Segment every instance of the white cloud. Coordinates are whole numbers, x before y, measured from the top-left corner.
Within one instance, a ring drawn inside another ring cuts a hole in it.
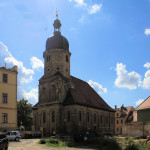
[[[146,34],[144,35],[150,35],[150,28],[146,28],[148,29],[145,29],[144,33]]]
[[[148,89],[150,89],[150,70],[149,70],[145,73],[145,77],[143,81],[143,88]]]
[[[6,45],[4,45],[1,41],[0,44],[0,65],[4,65],[5,62],[7,68],[11,68],[15,65],[19,66],[18,67],[18,97],[19,99],[23,98],[23,97],[27,99],[28,97],[29,99],[27,100],[34,100],[34,101],[38,99],[37,96],[36,91],[38,90],[33,89],[29,92],[27,93],[24,89],[23,91],[22,86],[26,83],[28,83],[32,81],[33,80],[34,70],[34,69],[38,69],[42,67],[43,69],[43,65],[42,61],[35,57],[32,57],[31,60],[32,67],[33,69],[26,68],[23,64],[24,63],[20,61],[13,57],[11,53],[9,51]]]
[[[89,12],[89,14],[94,14],[98,12],[98,10],[99,12],[102,6],[102,4],[97,5],[99,4],[95,4],[91,6],[90,6],[88,10]]]
[[[141,86],[142,81],[141,80],[141,76],[137,73],[133,71],[128,73],[127,69],[126,71],[126,66],[121,63],[117,63],[116,69],[117,75],[117,79],[115,81],[115,86],[119,87],[120,88],[127,88],[131,90],[135,89],[138,87],[136,86]]]
[[[31,100],[35,103],[36,102],[38,101],[38,89],[36,88],[31,89],[29,92],[26,92],[24,89],[22,93],[24,99]]]
[[[89,80],[88,83],[91,87],[95,89],[95,92],[96,90],[99,94],[106,93],[107,93],[107,88],[103,88],[103,86],[98,83],[91,80]]]
[[[143,99],[138,99],[140,100],[136,101],[136,106],[138,106],[145,100]]]
[[[31,64],[33,69],[36,70],[34,69],[38,70],[40,68],[44,68],[44,66],[43,62],[39,59],[35,57],[32,57],[31,60]]]
[[[145,66],[148,70],[150,67],[150,63],[148,61],[145,65],[144,63],[144,68]]]
[[[83,1],[85,0],[74,0],[77,4],[79,6],[86,6],[87,4]],[[70,1],[71,0],[69,0],[69,1]]]

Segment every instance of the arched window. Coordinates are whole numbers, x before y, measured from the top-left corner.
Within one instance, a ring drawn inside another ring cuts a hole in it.
[[[67,121],[70,122],[70,111],[68,111],[67,114]]]
[[[96,113],[94,113],[94,123],[96,123]]]
[[[89,118],[89,112],[87,112],[87,121],[88,123],[90,119]]]
[[[55,122],[55,113],[56,112],[52,111],[52,122]]]
[[[82,121],[82,115],[80,110],[79,113],[79,121]]]
[[[100,116],[100,118],[101,124],[103,122],[103,118],[101,114]]]
[[[70,61],[68,59],[68,55],[66,55],[66,62]]]
[[[43,112],[43,123],[46,123],[46,112]]]

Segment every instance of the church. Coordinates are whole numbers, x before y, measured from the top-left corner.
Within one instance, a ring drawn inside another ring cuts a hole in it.
[[[37,104],[33,106],[33,131],[41,131],[45,135],[58,135],[65,134],[70,135],[84,133],[88,131],[93,131],[99,134],[104,133],[114,133],[115,125],[114,119],[115,115],[115,111],[104,101],[88,83],[71,75],[70,74],[70,60],[71,54],[69,50],[69,42],[65,37],[61,35],[61,23],[59,19],[57,14],[56,19],[53,24],[54,28],[54,34],[46,40],[46,49],[43,54],[44,62],[44,75],[40,78],[39,83],[39,99]]]

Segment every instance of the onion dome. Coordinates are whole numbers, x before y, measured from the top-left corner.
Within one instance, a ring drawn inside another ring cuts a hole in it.
[[[61,27],[61,23],[59,19],[57,18],[54,22],[53,24],[54,28],[54,34],[50,37],[47,39],[46,46],[46,50],[57,49],[63,49],[69,51],[69,44],[67,39],[63,36],[62,36],[60,31]]]

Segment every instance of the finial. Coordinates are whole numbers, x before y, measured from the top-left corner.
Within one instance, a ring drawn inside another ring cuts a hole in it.
[[[58,19],[58,11],[56,7],[56,16]]]

